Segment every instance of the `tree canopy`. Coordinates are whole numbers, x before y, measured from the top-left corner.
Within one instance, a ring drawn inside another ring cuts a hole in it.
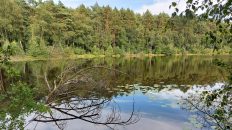
[[[191,19],[181,15],[174,17],[170,17],[168,14],[162,13],[158,15],[154,15],[147,11],[143,14],[138,14],[129,9],[119,9],[108,6],[101,7],[97,3],[93,6],[89,7],[82,5],[74,9],[65,7],[60,0],[57,4],[51,0],[44,1],[28,0],[0,0],[0,39],[1,51],[4,51],[4,46],[11,46],[15,55],[19,55],[26,54],[34,56],[42,55],[73,54],[83,54],[87,53],[113,55],[111,54],[136,53],[147,53],[164,54],[168,55],[175,54],[191,53],[195,54],[218,53],[230,53],[232,44],[227,39],[231,39],[230,34],[226,34],[222,31],[220,31],[221,27],[227,26],[221,21],[221,26],[216,26],[216,22],[208,20],[200,20],[201,17],[193,15]],[[191,0],[188,5],[192,3],[191,8],[194,8],[194,4]],[[224,18],[224,22],[229,15],[229,12]],[[215,37],[220,37],[220,39],[215,39]],[[206,37],[205,33],[210,34]],[[177,5],[173,2],[173,6]],[[217,33],[209,33],[211,31]],[[190,8],[189,6],[186,11]],[[189,13],[183,14],[188,15]]]

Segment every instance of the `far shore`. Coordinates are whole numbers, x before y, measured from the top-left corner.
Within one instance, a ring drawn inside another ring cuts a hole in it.
[[[18,56],[12,56],[10,57],[10,61],[15,62],[26,61],[30,61],[47,60],[53,60],[70,59],[84,59],[101,58],[109,57],[116,58],[122,57],[127,58],[138,58],[153,57],[166,56],[168,55],[160,54],[132,54],[114,55],[102,55],[86,54],[82,54],[84,55],[79,55],[61,56],[54,56],[42,57],[44,56],[35,57],[26,55]],[[174,55],[169,55],[172,56],[228,56],[232,54],[172,54]]]

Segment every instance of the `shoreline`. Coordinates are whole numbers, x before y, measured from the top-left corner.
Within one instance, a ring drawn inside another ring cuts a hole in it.
[[[115,58],[143,58],[148,57],[150,58],[155,57],[172,56],[230,56],[232,54],[175,54],[171,55],[159,54],[132,54],[114,55],[110,55],[112,56],[106,55],[100,55],[88,54],[84,54],[82,55],[78,55],[62,56],[54,57],[56,56],[42,57],[35,57],[26,55],[18,56],[11,56],[10,58],[10,62],[16,62],[29,61],[50,60],[54,60],[71,59],[85,59],[102,58],[108,57]]]

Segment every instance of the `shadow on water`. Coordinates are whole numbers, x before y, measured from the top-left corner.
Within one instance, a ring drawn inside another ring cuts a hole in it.
[[[57,127],[42,127],[42,129],[72,129],[69,120],[80,120],[94,124],[106,126],[111,129],[125,129],[124,126],[129,129],[140,129],[139,125],[145,128],[150,129],[155,127],[158,129],[168,129],[172,128],[163,122],[170,122],[173,124],[173,129],[179,129],[183,126],[174,126],[175,122],[179,125],[185,124],[190,114],[195,115],[195,118],[191,118],[191,122],[195,124],[199,128],[216,126],[219,118],[213,122],[206,123],[210,118],[212,120],[208,114],[209,118],[203,122],[202,118],[196,115],[203,115],[206,113],[197,113],[194,106],[201,107],[196,110],[200,110],[211,110],[211,113],[216,112],[228,118],[222,119],[227,121],[231,119],[231,114],[225,114],[231,110],[231,102],[221,107],[230,108],[223,112],[218,109],[212,110],[217,104],[209,104],[203,100],[205,96],[200,94],[196,96],[199,91],[206,93],[207,88],[216,87],[218,83],[224,87],[228,81],[225,77],[229,76],[228,70],[224,68],[219,67],[213,63],[216,57],[201,56],[188,57],[161,57],[141,59],[137,58],[124,59],[118,58],[93,59],[89,60],[85,59],[60,61],[48,61],[18,62],[1,66],[0,76],[1,80],[1,94],[0,99],[1,103],[0,118],[0,123],[1,129],[34,129],[41,124],[53,124]],[[164,107],[173,100],[177,96],[182,98],[175,99],[179,101],[178,108]],[[231,57],[217,57],[226,63],[231,65]],[[173,112],[183,114],[183,117],[177,117],[173,116]],[[229,128],[229,124],[221,126],[224,128]],[[169,99],[163,99],[164,95],[169,96]],[[190,111],[184,113],[180,108]],[[148,127],[144,121],[151,122]],[[79,124],[75,124],[75,127],[82,125],[81,121]],[[226,99],[226,97],[217,96],[218,98]],[[193,100],[196,104],[188,102]],[[156,100],[151,99],[156,95]],[[170,97],[174,93],[178,95]],[[198,90],[193,88],[201,88]],[[85,129],[90,127],[87,125]],[[156,126],[159,125],[164,127]]]

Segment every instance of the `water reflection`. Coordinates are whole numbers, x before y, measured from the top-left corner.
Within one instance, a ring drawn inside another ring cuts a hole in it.
[[[231,98],[231,87],[229,92],[230,94],[225,97],[224,98],[224,94],[218,96],[214,99],[206,99],[209,98],[213,98],[215,97],[210,97],[204,94],[206,93],[203,92],[199,93],[195,93],[194,95],[190,95],[186,98],[181,99],[181,107],[186,110],[192,112],[193,114],[190,119],[190,122],[196,126],[194,127],[200,128],[215,129],[230,130],[232,125],[231,104],[232,106]],[[204,92],[212,92],[211,90],[208,90]],[[224,100],[229,100],[227,101],[222,101]]]
[[[113,73],[109,76],[107,80],[115,79],[119,81],[121,85],[130,84],[140,83],[144,85],[151,86],[162,83],[167,84],[185,85],[189,85],[200,84],[198,85],[212,84],[216,82],[223,81],[225,80],[222,75],[226,76],[228,74],[226,70],[217,68],[212,62],[215,57],[200,57],[197,56],[193,57],[160,57],[149,59],[117,59],[113,58],[99,59],[86,60],[82,59],[78,60],[54,61],[42,61],[26,62],[15,63],[15,67],[23,73],[23,78],[29,82],[33,82],[37,81],[44,84],[44,71],[48,75],[48,79],[52,80],[66,68],[73,65],[77,68],[83,68],[95,66],[103,66],[114,69],[119,70],[130,75],[130,77],[121,77],[119,78],[118,73]],[[226,62],[230,62],[231,65],[232,57],[221,57]]]
[[[190,116],[197,114],[188,108],[186,112],[180,108],[186,108],[187,102],[179,102],[187,98],[191,100],[190,94],[195,98],[201,96],[195,96],[196,91],[212,88],[209,86],[214,86],[221,88],[227,80],[225,77],[230,74],[226,69],[220,68],[213,64],[214,57],[159,57],[150,59],[116,59],[112,58],[106,59],[79,60],[65,61],[42,61],[13,63],[12,67],[19,72],[17,77],[11,77],[3,67],[1,71],[2,78],[1,82],[3,86],[1,100],[1,128],[15,128],[32,129],[95,129],[110,129],[109,127],[117,129],[131,129],[135,130],[146,129],[160,129],[167,130],[171,129],[175,130],[184,129],[200,129],[201,127],[194,128],[189,121]],[[18,83],[19,79],[23,82],[20,87],[10,85],[13,83]],[[230,57],[221,58],[228,63],[232,61]]]
[[[219,67],[222,67],[227,70],[230,74],[228,77],[229,81],[224,83],[220,85],[209,86],[206,88],[201,88],[197,90],[194,91],[194,93],[189,94],[181,99],[181,107],[186,110],[193,112],[194,114],[191,119],[191,121],[196,127],[201,128],[215,129],[230,130],[232,127],[232,84],[231,86],[232,80],[232,66],[221,61],[217,59],[215,62]]]
[[[65,123],[64,121],[74,120],[77,119],[94,124],[104,125],[112,129],[117,125],[122,125],[124,126],[136,123],[139,119],[138,115],[136,115],[134,108],[134,103],[131,104],[132,108],[130,111],[129,117],[123,119],[120,112],[120,108],[117,104],[112,98],[102,96],[102,92],[110,93],[110,91],[107,91],[109,83],[114,83],[111,81],[104,80],[105,75],[107,78],[108,74],[113,72],[111,71],[116,71],[113,73],[123,73],[119,71],[104,67],[92,67],[81,69],[74,67],[76,66],[70,66],[72,67],[65,68],[58,77],[54,81],[52,85],[48,82],[47,76],[48,75],[44,74],[44,79],[48,87],[49,93],[46,97],[46,103],[50,109],[50,113],[41,114],[37,115],[32,121],[48,123],[52,122],[56,124],[59,129],[64,129]],[[95,74],[98,75],[103,73],[98,73],[97,69],[102,69],[105,71],[104,75],[100,76],[96,79]],[[103,110],[107,110],[109,112],[103,112]]]

